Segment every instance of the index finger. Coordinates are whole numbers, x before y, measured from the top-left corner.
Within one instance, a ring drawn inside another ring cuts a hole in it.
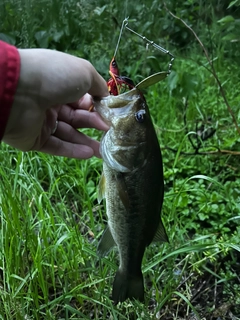
[[[84,96],[77,101],[72,103],[68,103],[68,106],[72,107],[74,109],[80,109],[89,110],[93,103],[92,96],[90,94],[86,93]]]

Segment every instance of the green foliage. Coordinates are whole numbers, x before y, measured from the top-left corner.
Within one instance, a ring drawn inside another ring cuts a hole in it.
[[[48,1],[42,0],[35,2],[29,0],[9,1],[3,0],[0,4],[0,19],[1,23],[0,38],[20,47],[36,47],[51,48],[64,51],[68,51],[92,61],[101,74],[106,76],[110,60],[113,54],[121,24],[124,18],[129,17],[129,26],[174,53],[178,50],[178,56],[184,52],[198,48],[191,32],[180,22],[167,13],[163,3],[156,1],[146,1],[142,4],[136,4],[130,1],[114,1],[107,4],[103,1],[89,0]],[[193,1],[166,1],[167,7],[187,22],[197,33],[201,35],[201,39],[209,50],[212,56],[218,56],[220,49],[223,54],[239,59],[239,40],[237,32],[239,23],[238,14],[240,9],[237,3],[231,3],[228,8],[228,1],[212,1],[210,5],[203,0],[197,3]],[[156,51],[151,50],[150,54],[146,53],[144,42],[125,30],[117,57],[122,74],[127,74],[136,80],[135,75],[145,77],[152,72],[167,69],[168,58]],[[226,17],[231,17],[231,21]],[[139,64],[135,62],[143,61]]]
[[[97,187],[101,171],[101,160],[93,159],[86,161],[58,158],[36,153],[22,153],[2,144],[0,155],[0,225],[1,229],[0,246],[0,319],[186,319],[223,318],[230,313],[237,317],[240,313],[239,259],[240,255],[240,194],[239,190],[240,176],[239,163],[240,141],[237,131],[208,64],[192,33],[180,21],[173,18],[159,1],[145,1],[143,5],[127,1],[114,1],[107,4],[104,0],[57,1],[3,0],[0,4],[0,38],[19,47],[40,47],[61,50],[89,59],[104,77],[108,79],[108,67],[115,48],[122,20],[129,15],[129,26],[172,52],[176,57],[171,75],[167,79],[148,89],[145,94],[162,148],[165,184],[165,198],[163,212],[163,219],[170,238],[170,244],[160,245],[153,244],[146,250],[143,267],[146,289],[146,301],[144,306],[136,301],[114,306],[110,298],[112,281],[118,264],[115,251],[101,261],[96,257],[96,246],[106,223],[105,206],[97,204]],[[239,1],[183,1],[166,1],[167,7],[190,25],[198,35],[208,50],[221,83],[238,123],[240,119],[238,85],[240,81],[239,62]],[[121,73],[130,76],[136,83],[151,73],[168,69],[169,57],[150,48],[147,52],[143,41],[124,30],[117,58]],[[93,130],[86,130],[90,135],[99,139],[101,134]],[[202,132],[216,130],[206,140]],[[220,307],[228,305],[225,315]],[[217,153],[218,149],[227,152]]]

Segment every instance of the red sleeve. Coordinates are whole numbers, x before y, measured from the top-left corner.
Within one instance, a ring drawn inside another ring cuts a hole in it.
[[[2,140],[10,112],[17,86],[20,72],[20,58],[19,53],[16,47],[10,45],[0,40],[0,141]]]

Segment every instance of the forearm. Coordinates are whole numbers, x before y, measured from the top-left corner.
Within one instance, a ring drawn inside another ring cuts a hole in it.
[[[18,50],[14,47],[4,42],[0,41],[0,142],[4,134],[11,109],[14,100],[14,96],[17,88],[20,71],[20,58]]]

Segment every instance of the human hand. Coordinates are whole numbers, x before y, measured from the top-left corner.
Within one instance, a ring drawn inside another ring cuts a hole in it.
[[[44,49],[23,49],[19,50],[21,61],[21,68],[19,81],[11,111],[3,139],[4,142],[23,151],[35,150],[55,155],[84,159],[89,158],[94,155],[99,157],[99,142],[90,138],[77,130],[77,128],[94,128],[105,131],[109,128],[103,121],[98,113],[88,111],[92,103],[91,96],[98,97],[108,96],[108,89],[105,81],[88,61],[61,52]]]

